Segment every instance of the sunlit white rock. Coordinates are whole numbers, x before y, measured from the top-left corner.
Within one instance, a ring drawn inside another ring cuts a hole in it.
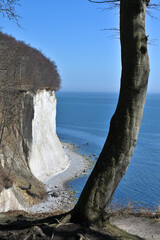
[[[54,92],[44,90],[36,93],[34,97],[34,118],[32,121],[32,140],[30,154],[29,164],[31,172],[36,176],[39,180],[44,181],[65,170],[69,165],[69,160],[65,153],[59,140],[56,134],[56,100]],[[10,210],[26,210],[27,204],[21,199],[18,200],[17,194],[15,194],[16,190],[14,186],[8,189],[3,189],[0,195],[0,212],[6,212]],[[0,158],[2,167],[4,167],[4,158],[2,153],[0,151]]]
[[[44,181],[53,176],[63,171],[68,167],[69,163],[69,159],[65,154],[63,150],[62,146],[56,134],[56,100],[54,92],[44,90],[38,92],[34,97],[34,118],[32,122],[32,141],[30,157],[29,165],[32,173],[36,176],[38,180]]]
[[[8,189],[3,189],[1,193],[0,194],[0,212],[6,212],[10,210],[24,210],[24,208],[19,202],[15,196],[14,192],[13,191],[12,187]]]

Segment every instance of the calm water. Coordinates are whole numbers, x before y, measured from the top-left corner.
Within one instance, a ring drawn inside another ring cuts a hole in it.
[[[57,133],[61,140],[74,143],[80,146],[79,152],[87,156],[91,153],[95,154],[98,156],[102,148],[108,132],[110,120],[115,110],[118,98],[118,94],[102,93],[79,93],[59,92],[56,93],[57,99]],[[120,184],[115,193],[113,201],[119,203],[125,201],[125,202],[132,201],[139,203],[145,206],[155,207],[160,205],[160,95],[156,94],[148,94],[141,127],[138,140],[137,146],[126,174]],[[77,191],[77,195],[78,197],[87,179],[87,175],[69,183],[70,187]]]

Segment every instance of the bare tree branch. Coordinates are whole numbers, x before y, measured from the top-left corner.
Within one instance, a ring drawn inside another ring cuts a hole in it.
[[[150,9],[159,10],[160,10],[160,4],[154,4],[150,3],[149,6]]]
[[[113,3],[121,1],[119,0],[110,0],[102,1],[98,1],[88,0],[89,2],[96,3]]]
[[[151,8],[149,9],[160,10],[160,3],[154,3],[152,0],[153,3],[150,2],[150,0],[146,0],[147,7]],[[116,4],[116,6],[119,5],[120,0],[110,0],[100,1],[88,0],[89,2],[94,3],[107,3]]]
[[[20,26],[19,23],[20,16],[16,13],[16,6],[20,6],[19,1],[21,0],[0,0],[0,13],[4,16],[2,17],[6,17],[10,20],[12,20],[16,22],[18,26]]]
[[[105,29],[101,29],[101,31],[114,31],[114,34],[110,35],[109,38],[112,39],[120,39],[120,29],[116,28],[103,28]]]

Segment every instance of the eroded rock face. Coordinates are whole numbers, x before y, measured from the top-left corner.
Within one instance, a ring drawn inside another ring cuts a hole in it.
[[[56,99],[53,91],[40,90],[34,94],[30,92],[22,92],[15,94],[6,92],[5,94],[3,91],[3,100],[1,95],[1,110],[0,127],[1,125],[0,134],[1,138],[0,157],[0,211],[17,210],[23,210],[29,206],[37,203],[44,199],[46,195],[45,188],[42,182],[54,175],[62,171],[68,167],[69,161],[63,150],[60,142],[56,134],[56,124],[55,120],[56,114]],[[3,123],[5,120],[5,125],[3,129]]]
[[[65,168],[69,166],[69,161],[63,150],[60,142],[56,134],[56,100],[54,92],[44,90],[38,91],[34,97],[34,116],[32,124],[32,138],[33,136],[30,155],[29,164],[31,171],[39,180],[44,181],[52,176],[65,170]]]
[[[32,129],[33,107],[33,96],[29,93],[16,93],[4,92],[1,94],[1,98],[0,131],[0,136],[1,140],[0,145],[0,205],[0,211],[5,211],[19,209],[17,210],[23,209],[28,206],[38,202],[42,200],[45,196],[45,188],[43,184],[31,173],[29,165],[29,153],[32,142],[32,135],[31,137]]]

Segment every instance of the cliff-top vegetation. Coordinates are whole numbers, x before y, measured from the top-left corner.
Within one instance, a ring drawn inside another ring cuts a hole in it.
[[[7,90],[12,91],[16,90],[35,90],[44,88],[57,91],[60,87],[60,83],[61,81],[55,63],[43,55],[40,51],[33,48],[21,41],[18,41],[14,38],[6,34],[0,33],[0,90]]]

